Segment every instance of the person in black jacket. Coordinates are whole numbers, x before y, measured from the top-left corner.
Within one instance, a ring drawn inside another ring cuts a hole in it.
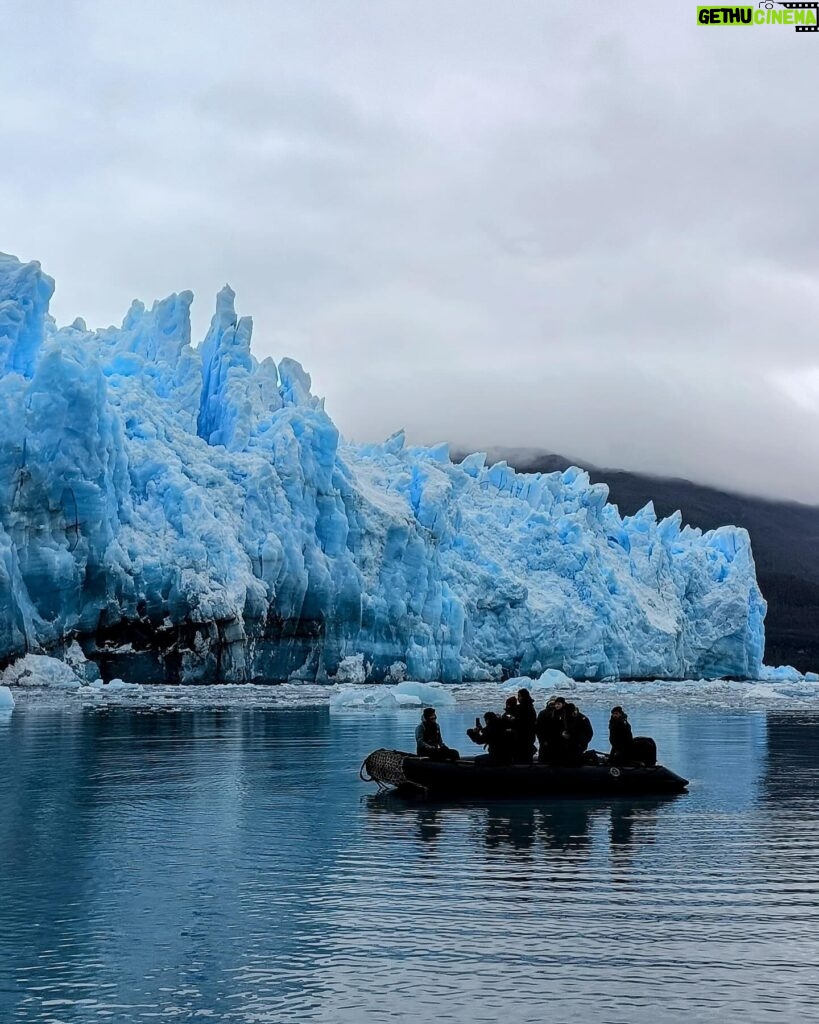
[[[589,719],[572,703],[566,703],[566,729],[569,734],[568,747],[569,758],[579,763],[593,737],[594,730]]]
[[[560,764],[564,762],[568,753],[568,744],[569,734],[567,730],[566,702],[563,697],[558,696],[550,699],[545,709],[541,711],[536,720],[536,733],[539,744],[539,752],[538,759],[541,763]]]
[[[513,730],[516,726],[518,707],[517,697],[513,695],[506,697],[504,709],[501,716],[507,727]]]
[[[484,721],[483,725],[476,717],[475,727],[467,730],[467,735],[476,743],[487,747],[487,754],[475,758],[476,762],[483,761],[493,764],[509,764],[513,762],[514,748],[514,732],[509,723],[504,720],[506,716],[500,716],[490,710],[484,714]]]
[[[459,752],[443,743],[442,736],[435,709],[428,707],[423,710],[421,721],[416,728],[415,732],[417,756],[426,757],[438,761],[459,761]]]
[[[609,724],[609,739],[611,746],[611,750],[609,758],[611,764],[623,764],[631,759],[634,745],[632,730],[627,715],[621,706],[616,706],[612,709]]]
[[[515,763],[531,763],[535,750],[537,712],[529,690],[525,688],[520,688],[517,693],[517,707],[515,719]]]
[[[632,736],[632,729],[627,716],[622,707],[617,706],[612,709],[609,727],[609,735],[611,746],[609,760],[612,765],[618,765],[629,764],[633,766],[652,767],[657,764],[657,751],[656,744],[653,738],[644,736]]]

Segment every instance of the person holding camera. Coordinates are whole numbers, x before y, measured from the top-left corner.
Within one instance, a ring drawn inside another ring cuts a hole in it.
[[[467,734],[476,744],[486,746],[487,754],[478,756],[475,762],[484,762],[494,764],[509,764],[513,763],[514,741],[514,732],[508,721],[504,720],[506,716],[502,717],[491,711],[487,711],[484,715],[484,722],[476,718],[474,727],[467,730]]]

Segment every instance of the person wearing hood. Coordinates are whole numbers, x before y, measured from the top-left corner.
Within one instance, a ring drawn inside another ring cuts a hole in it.
[[[427,706],[423,711],[421,720],[415,730],[416,748],[416,754],[420,757],[426,757],[436,761],[458,761],[460,756],[458,751],[444,744],[435,709]]]
[[[579,762],[586,751],[593,737],[594,731],[589,718],[580,711],[574,703],[566,703],[566,728],[569,735],[568,745],[570,758]]]
[[[514,751],[516,763],[531,763],[535,750],[537,712],[529,690],[525,688],[520,688],[517,693],[517,706],[515,720],[515,736]]]
[[[612,709],[609,725],[609,735],[611,746],[609,760],[612,765],[630,764],[634,766],[651,767],[655,766],[657,762],[657,747],[653,738],[645,736],[634,737],[627,715],[621,706],[617,706]]]
[[[518,703],[516,695],[511,695],[505,699],[504,711],[501,716],[507,728],[514,731],[517,725],[518,711]]]
[[[609,739],[611,746],[611,750],[609,758],[611,764],[623,764],[631,759],[634,742],[631,726],[626,713],[621,706],[616,706],[612,709],[609,724]]]
[[[536,733],[539,744],[539,752],[538,759],[540,763],[559,764],[564,761],[568,752],[567,744],[569,737],[567,729],[566,702],[562,696],[557,696],[552,698],[536,718]]]

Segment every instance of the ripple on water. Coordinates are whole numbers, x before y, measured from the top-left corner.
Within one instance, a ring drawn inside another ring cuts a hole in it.
[[[406,747],[413,715],[331,717],[324,707],[149,710],[28,707],[22,701],[7,725],[0,750],[0,862],[9,883],[0,888],[0,1021],[67,1022],[210,1018],[226,1021],[527,1021],[557,1020],[650,1021],[811,1019],[817,997],[819,805],[819,719],[815,714],[638,706],[639,729],[657,736],[664,759],[694,780],[690,795],[667,801],[412,805],[370,794],[356,777],[362,755],[383,742]],[[461,735],[475,708],[459,706],[440,713],[445,736]],[[603,708],[591,704],[593,723],[600,729]]]

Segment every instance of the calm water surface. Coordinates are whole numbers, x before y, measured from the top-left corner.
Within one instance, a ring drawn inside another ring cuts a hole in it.
[[[693,780],[690,794],[668,802],[491,804],[410,806],[376,797],[357,778],[361,757],[378,745],[407,747],[417,714],[331,716],[326,709],[170,711],[20,707],[0,722],[0,1023],[193,1020],[253,1022],[474,1021],[802,1021],[819,1019],[819,714],[656,708],[636,716],[637,731],[657,736],[663,761]],[[474,718],[475,708],[460,706],[440,714],[445,736],[453,741]],[[590,709],[599,734],[605,721],[602,709]]]

